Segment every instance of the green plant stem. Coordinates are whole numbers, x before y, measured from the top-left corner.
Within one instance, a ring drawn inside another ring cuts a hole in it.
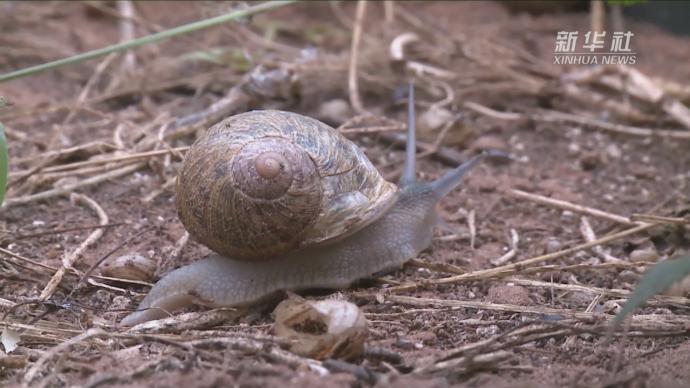
[[[4,131],[4,127],[2,123],[0,123],[0,206],[4,199],[7,181],[8,171],[8,151],[5,138]]]
[[[113,53],[141,46],[178,35],[192,32],[265,11],[281,7],[295,2],[299,0],[281,0],[279,1],[269,1],[252,6],[246,9],[215,17],[195,22],[156,33],[140,38],[123,42],[51,62],[0,75],[0,82],[8,81],[63,66],[77,63]]]

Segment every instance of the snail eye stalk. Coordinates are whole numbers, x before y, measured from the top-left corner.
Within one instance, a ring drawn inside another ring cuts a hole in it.
[[[445,196],[458,186],[465,174],[474,168],[480,162],[487,157],[511,160],[511,155],[505,152],[497,150],[486,150],[472,157],[463,163],[448,172],[440,178],[430,183],[432,189],[436,196],[439,200]]]
[[[407,127],[407,131],[406,152],[404,168],[402,175],[399,182],[400,186],[406,186],[416,183],[416,118],[414,98],[414,85],[412,81],[410,81],[408,87],[408,104]]]

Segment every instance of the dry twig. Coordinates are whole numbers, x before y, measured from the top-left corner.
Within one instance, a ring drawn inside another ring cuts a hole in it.
[[[7,199],[3,205],[3,207],[30,203],[68,194],[77,189],[92,186],[116,178],[126,175],[139,169],[146,165],[144,163],[136,163],[138,164],[129,165],[101,174],[91,177],[75,183],[65,185],[61,187],[55,188],[38,193],[20,197]]]
[[[73,267],[74,262],[78,259],[87,248],[95,243],[103,234],[103,229],[100,228],[93,231],[86,240],[85,240],[73,251],[63,256],[61,266],[53,276],[40,294],[39,299],[44,301],[50,298],[56,290],[59,284],[62,280],[67,270]],[[75,204],[81,204],[93,210],[97,215],[101,226],[108,224],[109,220],[107,215],[96,201],[82,194],[72,193],[70,197]]]
[[[583,237],[587,242],[595,241],[597,238],[586,216],[582,216],[581,219],[580,230]],[[611,255],[607,252],[600,246],[596,246],[592,248],[595,254],[607,262],[621,262],[623,261]]]
[[[628,226],[634,225],[638,224],[625,217],[608,212],[593,208],[571,203],[566,201],[550,198],[536,194],[526,192],[521,190],[511,189],[508,194],[522,199],[526,199],[541,204],[588,215]]]
[[[386,301],[420,307],[434,306],[449,307],[455,307],[529,314],[535,314],[549,317],[556,320],[573,319],[584,322],[594,323],[599,322],[608,322],[614,319],[612,315],[602,313],[586,312],[579,312],[575,310],[553,308],[538,306],[526,306],[506,304],[500,304],[488,302],[452,300],[404,296],[399,295],[385,295],[384,300]],[[633,315],[631,328],[638,330],[646,330],[655,331],[659,330],[670,331],[690,331],[690,318],[682,316],[663,314]],[[376,294],[369,297],[375,298]]]
[[[526,114],[511,112],[500,112],[472,101],[468,101],[463,104],[467,108],[481,114],[494,118],[507,121],[513,121],[527,118],[537,121],[553,123],[554,122],[568,122],[581,125],[585,128],[591,127],[614,133],[637,136],[679,139],[690,139],[690,133],[685,131],[662,129],[652,129],[625,125],[613,123],[589,117],[583,114],[579,115],[572,114],[550,110],[545,110],[530,114]]]
[[[567,249],[535,257],[526,260],[493,268],[465,273],[454,276],[437,279],[428,280],[418,283],[414,283],[391,287],[385,290],[388,292],[399,292],[413,290],[425,286],[447,284],[453,284],[461,282],[500,277],[512,274],[519,269],[523,269],[527,266],[557,259],[576,252],[623,238],[643,231],[651,228],[655,224],[641,224],[629,229],[609,235],[591,242],[581,244]]]
[[[350,55],[350,59],[348,75],[348,83],[350,103],[356,113],[360,115],[363,115],[368,113],[361,100],[358,83],[357,76],[358,60],[363,27],[363,23],[367,2],[366,0],[359,0],[357,4],[355,20]]]
[[[517,248],[519,241],[519,237],[515,229],[510,229],[510,236],[509,243],[510,249],[505,254],[500,257],[496,258],[490,260],[491,264],[496,265],[502,265],[506,263],[516,256],[517,252]]]
[[[22,386],[27,388],[31,386],[33,381],[46,363],[52,358],[73,346],[94,337],[100,337],[106,335],[106,332],[98,328],[92,328],[68,340],[61,343],[45,352],[37,361],[33,363],[31,367],[25,374],[22,382]]]

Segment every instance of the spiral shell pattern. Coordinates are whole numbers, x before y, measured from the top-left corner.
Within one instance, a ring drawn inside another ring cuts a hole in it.
[[[193,238],[220,254],[237,259],[269,259],[302,246],[323,243],[349,235],[377,218],[392,205],[397,195],[397,186],[384,180],[359,148],[327,125],[311,118],[293,113],[278,111],[253,111],[230,117],[213,126],[193,144],[185,158],[177,183],[177,208],[181,220]]]

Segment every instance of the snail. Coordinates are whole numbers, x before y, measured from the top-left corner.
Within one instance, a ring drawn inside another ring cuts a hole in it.
[[[399,185],[386,181],[358,147],[326,124],[298,114],[271,110],[246,112],[228,118],[215,125],[195,141],[185,157],[177,180],[176,200],[179,216],[191,236],[217,253],[171,272],[156,283],[141,303],[138,310],[125,317],[121,324],[127,326],[165,317],[168,313],[193,303],[214,307],[244,306],[260,302],[280,292],[317,288],[340,289],[375,273],[397,269],[430,245],[434,227],[440,222],[435,210],[437,203],[460,183],[461,178],[488,153],[478,154],[433,182],[418,182],[415,176],[415,121],[413,88],[410,84],[408,103],[408,124],[405,163]]]

